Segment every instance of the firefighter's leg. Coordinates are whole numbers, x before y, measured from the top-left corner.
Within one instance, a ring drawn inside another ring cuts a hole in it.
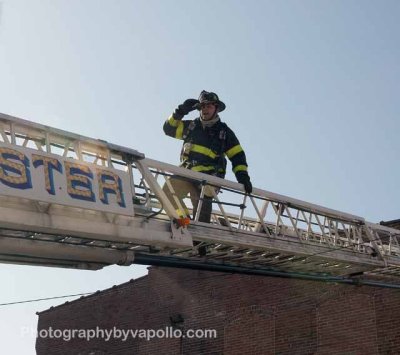
[[[211,219],[212,205],[212,201],[213,197],[207,196],[204,195],[203,200],[202,206],[199,217],[199,221],[201,222],[210,223]]]
[[[187,217],[190,215],[188,209],[185,204],[183,200],[188,194],[190,191],[190,187],[188,182],[177,178],[171,177],[166,182],[163,187],[163,191],[177,212],[180,217]]]
[[[210,223],[211,219],[212,207],[212,202],[214,195],[215,197],[216,192],[214,187],[207,185],[204,188],[204,195],[199,216],[199,221],[201,222]],[[199,197],[200,195],[200,190],[199,192]],[[196,212],[197,210],[197,205],[196,207]],[[194,215],[195,217],[195,212]]]
[[[213,197],[215,196],[216,192],[215,188],[212,187],[207,185],[204,189],[204,194],[199,215],[199,222],[209,223],[211,222],[212,204]],[[202,245],[198,246],[198,252],[200,256],[204,256],[207,255],[208,249],[207,245]],[[200,195],[200,189],[199,191],[199,197]]]

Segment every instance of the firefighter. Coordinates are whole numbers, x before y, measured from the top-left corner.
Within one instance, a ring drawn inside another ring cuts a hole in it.
[[[199,99],[188,99],[178,106],[164,124],[163,129],[166,135],[183,140],[183,145],[180,158],[180,166],[191,170],[224,178],[226,171],[227,162],[225,156],[230,159],[233,171],[238,182],[244,185],[245,192],[250,194],[252,190],[245,153],[233,131],[224,123],[220,119],[219,113],[225,110],[226,106],[214,92],[201,91]],[[195,217],[202,187],[199,183],[172,176],[169,181],[181,205],[179,207],[174,198],[170,188],[167,182],[163,189],[181,217],[190,215],[182,200],[189,194],[193,207],[193,218]],[[210,223],[212,207],[212,200],[218,191],[211,186],[206,185],[202,206],[199,217],[200,222]],[[193,120],[183,120],[181,119],[195,109],[200,111],[199,117]],[[183,212],[180,207],[184,208]]]

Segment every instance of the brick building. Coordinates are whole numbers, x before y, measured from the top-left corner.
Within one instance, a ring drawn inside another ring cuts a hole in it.
[[[183,337],[146,340],[129,338],[125,341],[116,337],[106,342],[102,337],[88,341],[77,337],[68,341],[58,338],[38,338],[36,346],[38,355],[75,354],[87,355],[112,354],[355,354],[400,354],[400,290],[365,286],[350,286],[300,280],[155,267],[151,267],[147,276],[39,313],[38,330],[91,329],[160,329],[216,329],[217,338],[193,338]]]

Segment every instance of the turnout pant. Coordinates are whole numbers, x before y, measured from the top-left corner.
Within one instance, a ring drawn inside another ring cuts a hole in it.
[[[197,212],[200,199],[201,190],[201,186],[197,183],[175,177],[170,177],[162,188],[164,192],[172,204],[180,217],[190,216],[190,213],[183,200],[189,194],[193,209],[193,220],[195,217]],[[216,192],[214,187],[206,185],[204,191],[204,195],[199,218],[200,222],[210,223],[212,208],[212,200]]]

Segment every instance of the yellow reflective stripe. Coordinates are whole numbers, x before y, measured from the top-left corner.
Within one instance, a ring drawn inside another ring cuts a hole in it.
[[[216,154],[210,149],[200,145],[193,144],[191,147],[190,151],[193,152],[199,153],[207,156],[213,159],[215,159],[217,156],[217,154]]]
[[[183,137],[184,123],[181,121],[179,121],[176,131],[175,137],[178,139],[183,139]]]
[[[228,157],[230,159],[237,154],[243,151],[243,150],[240,144],[238,145],[237,145],[233,147],[227,151],[226,150],[226,154]]]
[[[167,121],[170,126],[176,128],[175,138],[180,139],[184,138],[183,137],[184,124],[183,123],[181,120],[177,120],[171,115]]]
[[[214,170],[215,170],[215,167],[213,166],[206,166],[198,165],[200,166],[195,166],[191,168],[191,170],[199,172]]]
[[[233,167],[233,172],[235,173],[241,171],[247,171],[248,169],[249,168],[245,165],[240,165],[236,166],[234,169]]]
[[[187,216],[190,216],[190,213],[188,209],[186,208],[184,208],[184,211],[180,210],[181,209],[176,209],[176,211],[179,217],[183,218]]]
[[[174,127],[178,127],[178,126],[181,121],[179,120],[173,119],[175,118],[171,115],[168,119],[168,122],[170,126]]]

